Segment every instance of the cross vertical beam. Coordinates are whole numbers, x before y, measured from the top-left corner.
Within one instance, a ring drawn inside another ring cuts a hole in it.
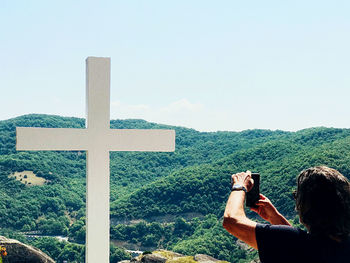
[[[86,59],[86,68],[87,72],[86,77],[86,127],[95,139],[92,143],[94,147],[89,147],[86,157],[87,159],[86,170],[87,174],[86,181],[86,199],[87,203],[86,212],[86,245],[86,262],[92,263],[103,262],[109,262],[110,246],[110,169],[109,152],[107,148],[108,143],[104,134],[109,130],[110,126],[110,58],[103,58],[90,57]]]

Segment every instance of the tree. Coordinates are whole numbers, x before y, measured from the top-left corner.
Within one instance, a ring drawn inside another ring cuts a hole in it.
[[[124,249],[114,246],[116,245],[111,244],[110,247],[110,262],[112,263],[116,263],[123,260],[130,260],[131,258],[131,257],[130,253],[127,253]]]

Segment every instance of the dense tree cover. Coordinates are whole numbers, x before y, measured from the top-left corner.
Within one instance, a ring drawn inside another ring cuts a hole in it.
[[[229,193],[228,188],[230,184],[230,174],[248,169],[261,172],[261,191],[270,198],[281,212],[293,219],[294,215],[294,202],[291,193],[296,184],[296,177],[301,170],[315,165],[327,165],[338,169],[346,176],[350,175],[349,167],[350,137],[346,137],[335,141],[322,141],[317,145],[312,146],[294,143],[298,138],[291,140],[279,140],[263,143],[250,149],[238,151],[210,164],[204,164],[197,166],[193,166],[176,171],[170,175],[162,178],[142,187],[114,203],[112,211],[114,216],[118,217],[147,218],[155,215],[172,214],[179,214],[189,212],[197,212],[203,214],[214,213],[219,217],[223,212],[225,201]]]
[[[134,225],[130,225],[120,224],[111,227],[110,235],[112,240],[128,241],[135,244],[139,244],[145,250],[151,250],[157,248],[169,248],[171,245],[176,243],[183,238],[192,235],[198,222],[198,218],[192,222],[187,222],[182,218],[178,217],[174,223],[163,224],[156,222],[147,223],[143,221]]]
[[[188,255],[201,254],[205,254],[212,255],[216,258],[233,262],[251,262],[252,259],[257,257],[257,253],[244,247],[239,245],[239,241],[222,228],[222,221],[217,219],[216,215],[208,215],[204,220],[195,222],[196,227],[193,234],[187,238],[184,238],[170,248],[174,251]]]
[[[292,222],[297,222],[291,193],[295,185],[295,178],[302,169],[312,166],[324,164],[338,169],[346,176],[350,176],[350,129],[314,128],[293,132],[261,130],[250,130],[239,132],[200,132],[190,129],[150,123],[142,120],[111,120],[111,128],[118,129],[138,128],[145,129],[174,129],[176,133],[176,151],[172,153],[147,153],[115,152],[111,153],[111,214],[115,222],[132,219],[145,219],[150,222],[133,226],[119,225],[111,227],[111,238],[142,244],[146,247],[163,247],[190,254],[203,252],[217,257],[235,262],[239,259],[249,260],[251,255],[238,248],[229,235],[223,231],[220,220],[229,191],[230,174],[248,169],[261,173],[261,189]],[[84,128],[84,119],[32,114],[0,122],[0,227],[13,231],[37,231],[47,235],[66,235],[74,242],[84,244],[85,237],[85,153],[78,151],[69,152],[65,151],[29,152],[15,150],[16,126],[29,127]],[[42,186],[28,186],[8,176],[13,172],[32,171],[38,176],[45,178],[48,182]],[[204,216],[204,219],[185,221],[178,219],[169,224],[151,223],[152,218],[165,215],[184,216],[191,213]],[[68,245],[65,254],[79,258],[82,253],[80,245]],[[209,228],[202,227],[202,223],[208,221],[207,214],[215,215],[216,223]],[[57,260],[64,247],[52,253]],[[120,254],[117,248],[115,254]]]
[[[236,132],[201,133],[191,129],[149,123],[142,120],[113,120],[110,128],[117,129],[137,128],[144,129],[153,129],[157,128],[166,129],[170,128],[176,130],[176,153],[147,153],[115,152],[111,153],[111,181],[112,201],[121,195],[152,181],[156,178],[165,176],[175,170],[185,167],[210,162],[225,156],[239,149],[246,149],[265,141],[289,134],[289,133],[279,131],[273,132],[265,130]],[[15,152],[15,127],[29,127],[84,128],[84,120],[76,118],[65,118],[56,116],[31,114],[0,122],[0,165],[12,171],[31,170],[43,177],[52,180],[53,182],[65,180],[65,184],[71,177],[78,178],[84,178],[85,172],[85,154],[81,152]]]
[[[164,223],[162,224],[157,222],[147,223],[143,221],[134,225],[129,225],[119,224],[111,228],[111,236],[112,240],[125,241],[136,244],[140,244],[142,249],[149,250],[153,250],[157,248],[161,248],[178,252],[186,255],[205,254],[211,255],[218,259],[227,260],[231,262],[244,262],[249,261],[256,257],[258,253],[252,253],[246,249],[239,246],[236,238],[229,234],[223,229],[221,221],[214,215],[210,214],[201,219],[197,218],[187,221],[178,216],[173,223]]]
[[[4,226],[25,231],[32,230],[39,230],[46,234],[67,234],[67,228],[63,221],[73,221],[78,220],[84,211],[85,193],[85,152],[54,152],[50,151],[30,152],[15,150],[15,128],[19,126],[28,127],[59,127],[84,128],[84,120],[76,118],[65,118],[56,116],[31,114],[0,122],[0,193],[1,197],[0,206],[0,219],[4,219]],[[177,134],[176,140],[177,146],[176,153],[139,153],[117,152],[111,153],[111,200],[114,201],[157,178],[162,178],[182,168],[210,162],[242,148],[249,148],[267,140],[288,134],[283,132],[260,131],[201,133],[191,129],[149,123],[141,120],[111,121],[111,128],[174,128]],[[48,179],[48,184],[43,187],[36,186],[28,187],[13,179],[9,179],[8,175],[14,172],[26,170],[32,171],[39,176]],[[56,224],[47,224],[47,222],[57,221],[58,217],[61,221]]]

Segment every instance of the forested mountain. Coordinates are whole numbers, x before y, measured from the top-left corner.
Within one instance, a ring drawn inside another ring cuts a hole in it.
[[[226,199],[229,193],[230,174],[248,169],[261,173],[261,191],[270,198],[281,212],[296,223],[293,200],[291,195],[297,174],[304,168],[317,165],[327,165],[337,169],[349,178],[350,172],[350,129],[314,128],[293,132],[262,130],[250,130],[239,132],[200,132],[182,127],[176,127],[151,123],[141,120],[111,120],[111,129],[174,129],[176,133],[176,151],[172,153],[111,152],[111,217],[114,224],[111,228],[111,238],[115,244],[153,249],[159,247],[171,249],[185,254],[204,253],[233,262],[244,262],[257,255],[246,250],[222,229],[221,220]],[[0,233],[18,236],[17,232],[37,231],[42,234],[69,236],[70,240],[82,244],[85,236],[85,152],[76,151],[68,152],[43,151],[39,152],[15,151],[16,127],[84,128],[85,119],[43,115],[27,115],[0,122]],[[65,254],[71,254],[70,262],[81,262],[83,255],[83,248],[73,243],[63,244],[48,238],[30,241],[60,262],[64,259]],[[111,262],[126,257],[126,253],[112,245]]]
[[[205,214],[211,213],[219,216],[223,214],[224,205],[229,193],[228,188],[231,173],[249,170],[261,172],[261,191],[273,201],[279,210],[288,216],[294,216],[294,205],[291,192],[296,185],[296,177],[300,171],[311,166],[326,165],[336,168],[346,175],[350,175],[350,160],[349,156],[350,150],[350,130],[342,130],[319,128],[302,131],[286,136],[282,139],[272,139],[268,142],[263,142],[253,147],[240,150],[207,164],[202,164],[181,169],[174,172],[170,175],[157,180],[118,200],[113,205],[113,215],[120,217],[146,218],[152,216],[166,214],[173,214],[189,212],[195,212]]]

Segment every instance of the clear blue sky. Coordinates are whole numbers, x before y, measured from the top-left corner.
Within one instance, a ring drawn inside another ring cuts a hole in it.
[[[156,122],[189,127],[204,131],[229,130],[240,130],[258,128],[293,130],[317,126],[350,128],[350,33],[350,1],[323,1],[319,0],[287,1],[182,0],[64,1],[32,1],[0,0],[0,120],[30,113],[38,113],[85,117],[85,58],[89,56],[107,56],[112,58],[111,119],[140,118]]]

